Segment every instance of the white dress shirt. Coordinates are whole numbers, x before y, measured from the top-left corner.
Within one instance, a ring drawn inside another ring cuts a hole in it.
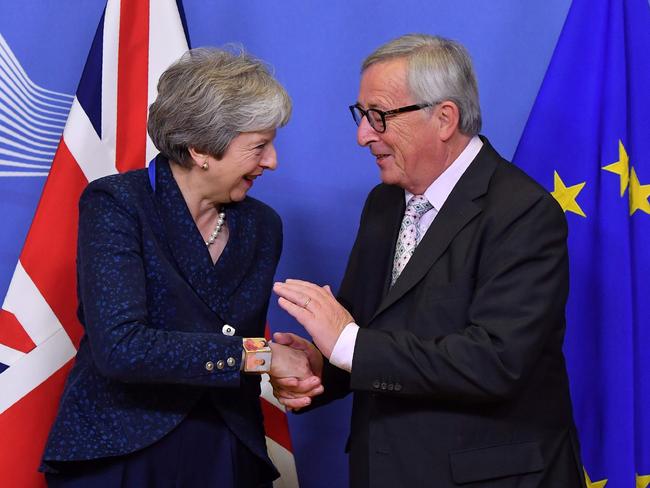
[[[484,145],[478,136],[474,136],[465,148],[453,163],[425,190],[424,195],[432,205],[432,209],[425,213],[419,220],[418,227],[421,240],[437,215],[450,194],[466,170]],[[345,327],[337,340],[330,358],[330,363],[341,369],[351,372],[354,349],[359,326],[352,322]],[[413,194],[405,190],[405,200],[407,204]]]

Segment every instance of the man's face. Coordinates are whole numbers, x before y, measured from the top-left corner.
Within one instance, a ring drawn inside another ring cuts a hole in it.
[[[434,108],[398,114],[386,117],[386,130],[382,133],[375,131],[364,116],[358,128],[357,140],[360,145],[367,146],[375,157],[380,170],[380,177],[384,183],[399,186],[415,194],[421,194],[444,171],[446,155],[444,146],[438,136],[436,105]],[[364,109],[374,108],[385,111],[422,102],[422,100],[414,100],[408,89],[406,59],[397,58],[392,60],[373,64],[363,72],[360,85],[358,104]]]

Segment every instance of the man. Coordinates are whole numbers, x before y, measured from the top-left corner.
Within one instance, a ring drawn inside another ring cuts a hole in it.
[[[321,404],[354,392],[349,448],[351,487],[584,487],[562,348],[565,326],[564,312],[568,289],[567,228],[562,210],[548,193],[517,168],[500,157],[485,138],[478,136],[481,120],[475,76],[466,50],[454,41],[423,35],[407,35],[385,44],[364,61],[358,101],[350,108],[358,125],[357,140],[374,154],[383,183],[373,189],[367,199],[338,299],[327,288],[294,279],[274,285],[280,305],[306,328],[318,348],[292,334],[277,334],[275,340],[307,351],[314,371],[319,371],[325,391],[320,397],[321,386],[292,380],[273,380],[279,400],[293,409]]]

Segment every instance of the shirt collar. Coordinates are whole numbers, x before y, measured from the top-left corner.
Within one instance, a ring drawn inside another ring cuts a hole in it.
[[[473,136],[465,148],[452,164],[425,190],[424,194],[433,207],[439,212],[451,192],[471,163],[476,157],[483,145],[483,143],[478,136]],[[405,199],[407,204],[413,195],[410,191],[405,190]]]

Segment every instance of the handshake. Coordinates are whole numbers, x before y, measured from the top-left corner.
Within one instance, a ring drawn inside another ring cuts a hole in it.
[[[324,358],[329,359],[336,343],[343,329],[354,320],[347,310],[338,302],[327,285],[322,287],[306,281],[289,279],[284,282],[275,282],[273,290],[279,297],[278,304],[299,322],[312,337],[313,343],[291,333],[275,333],[271,342],[272,358],[270,375],[274,393],[279,402],[291,411],[298,410],[309,405],[313,397],[322,393],[324,389],[321,383]]]

